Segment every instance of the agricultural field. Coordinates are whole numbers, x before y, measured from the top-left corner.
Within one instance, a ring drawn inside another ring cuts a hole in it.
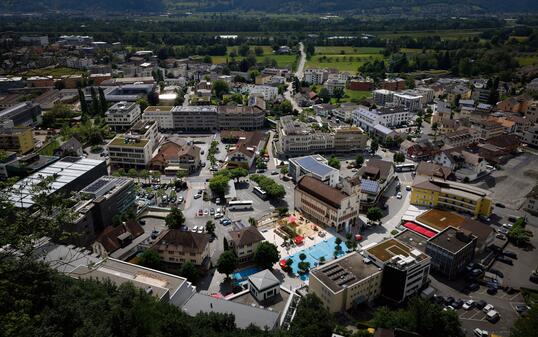
[[[515,57],[519,64],[521,66],[538,65],[538,54],[536,53],[531,53],[527,54],[519,54]]]
[[[383,48],[363,47],[337,46],[325,46],[323,47],[316,47],[316,53],[311,59],[307,61],[306,68],[333,68],[342,71],[346,71],[356,73],[361,65],[369,61],[385,59],[381,52]]]
[[[264,52],[261,56],[256,56],[257,62],[263,63],[266,58],[273,59],[277,62],[278,67],[287,68],[295,68],[297,57],[297,55],[293,54],[286,55],[274,54],[271,46],[259,46],[263,48]],[[228,46],[227,51],[228,55],[224,56],[212,56],[212,64],[223,64],[232,59],[229,55],[233,50],[237,50],[238,46]],[[244,58],[241,56],[236,56],[234,59],[238,62]],[[254,51],[255,46],[251,46],[251,50]]]
[[[473,37],[481,34],[481,31],[473,30],[438,30],[440,31],[432,30],[426,31],[414,31],[392,32],[384,32],[372,33],[380,38],[390,39],[393,38],[397,38],[403,36],[416,37],[439,36],[440,38],[450,40]]]

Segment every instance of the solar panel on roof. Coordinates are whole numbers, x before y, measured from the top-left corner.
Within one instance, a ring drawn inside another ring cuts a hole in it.
[[[103,179],[99,179],[90,185],[85,188],[84,191],[92,193],[94,193],[104,186],[108,184],[110,182],[107,180]]]
[[[304,157],[299,159],[298,162],[305,170],[316,173],[317,174],[322,176],[327,174],[336,169],[324,164],[309,156],[308,157]]]
[[[361,181],[361,190],[366,192],[377,193],[377,192],[379,188],[379,183],[375,181],[371,180],[366,180],[366,179]]]

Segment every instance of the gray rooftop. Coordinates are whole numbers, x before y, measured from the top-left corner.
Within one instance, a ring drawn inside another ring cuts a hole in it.
[[[274,275],[271,271],[266,269],[259,272],[248,277],[249,281],[257,290],[262,291],[280,285],[280,282]]]
[[[318,160],[313,156],[304,156],[306,157],[292,158],[291,157],[290,161],[295,162],[305,170],[315,174],[322,177],[334,171],[338,171],[338,170]]]
[[[191,316],[196,316],[197,314],[202,312],[207,313],[212,312],[226,314],[233,314],[235,317],[235,323],[238,328],[246,328],[251,324],[263,329],[265,328],[274,329],[277,325],[279,313],[254,306],[250,306],[198,293],[195,293],[187,302],[183,307],[184,312]]]

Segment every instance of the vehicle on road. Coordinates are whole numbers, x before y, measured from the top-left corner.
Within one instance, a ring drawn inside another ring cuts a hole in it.
[[[259,197],[260,199],[265,200],[267,199],[267,195],[266,191],[265,191],[259,187],[255,186],[253,188],[253,193]]]
[[[398,172],[411,172],[416,170],[416,165],[414,164],[400,164],[395,166],[395,171]]]
[[[278,175],[279,174],[278,171],[273,171],[272,170],[271,175]]]
[[[500,277],[504,277],[504,274],[499,270],[492,268],[488,271],[491,273],[496,275]]]
[[[209,210],[208,209],[204,209],[203,214],[205,215],[209,215]]]
[[[202,197],[202,195],[200,194],[195,194],[193,198],[196,199],[198,199]]]
[[[493,310],[489,310],[491,311],[487,312],[486,319],[490,322],[496,322],[500,319],[500,315],[497,311]]]
[[[198,226],[194,226],[192,229],[192,232],[197,232],[198,228]]]
[[[210,212],[209,210],[211,216],[214,216],[215,214],[215,209],[214,208],[210,208]]]
[[[411,186],[409,185],[406,186],[406,191],[411,191]]]
[[[228,207],[228,209],[231,211],[246,210],[251,210],[253,207],[253,203],[251,200],[247,200],[241,201],[242,200],[238,200],[236,201],[230,201]]]
[[[203,216],[203,210],[201,209],[199,209],[197,213],[198,216]]]
[[[475,305],[477,309],[478,309],[482,310],[487,304],[484,300],[479,300]]]
[[[402,193],[400,192],[398,192],[396,196],[398,200],[399,199],[402,199]]]

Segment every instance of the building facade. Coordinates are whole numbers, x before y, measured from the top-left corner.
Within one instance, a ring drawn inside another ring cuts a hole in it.
[[[33,133],[32,128],[26,127],[10,127],[4,128],[0,127],[0,149],[7,151],[11,151],[16,152],[23,154],[30,152],[34,148],[34,144]]]
[[[457,229],[453,227],[447,227],[446,229],[433,238],[428,241],[426,247],[426,254],[431,257],[431,264],[432,270],[436,271],[450,279],[452,279],[459,275],[466,265],[473,260],[477,238],[469,232]]]
[[[141,115],[140,105],[135,102],[118,102],[112,106],[106,111],[105,115],[105,119],[108,125],[112,127],[115,130],[124,130],[128,129],[136,123],[140,119]]]

